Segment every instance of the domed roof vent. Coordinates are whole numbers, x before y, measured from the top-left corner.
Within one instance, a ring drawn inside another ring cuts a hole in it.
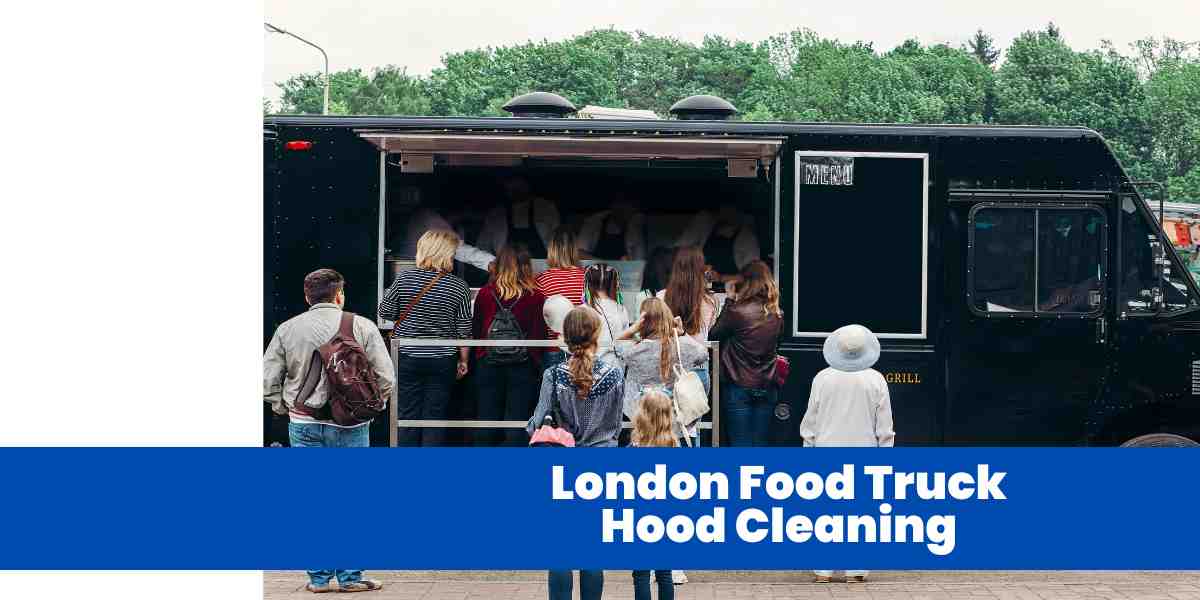
[[[545,92],[532,92],[515,97],[506,103],[502,108],[510,113],[515,117],[562,118],[577,111],[576,107],[568,100],[556,94]]]
[[[711,95],[694,95],[683,99],[671,106],[669,112],[681,120],[727,120],[739,111],[729,102],[719,97]]]

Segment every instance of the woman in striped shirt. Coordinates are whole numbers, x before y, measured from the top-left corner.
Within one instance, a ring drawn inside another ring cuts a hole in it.
[[[547,259],[548,269],[539,274],[536,281],[539,290],[546,299],[560,294],[570,301],[573,306],[583,305],[583,294],[585,286],[585,271],[580,265],[580,256],[574,231],[568,226],[560,226],[555,229],[551,238]],[[557,349],[548,349],[544,356],[544,364],[548,366],[562,362],[565,358],[562,351]],[[557,332],[548,332],[548,338],[554,338]]]
[[[401,272],[386,292],[378,308],[380,319],[396,320],[391,337],[405,339],[468,339],[471,331],[470,289],[464,280],[450,273],[453,268],[453,258],[460,242],[454,233],[443,230],[431,230],[422,235],[417,244],[416,269]],[[455,379],[464,377],[468,370],[468,349],[443,346],[403,346],[398,350],[397,383],[399,420],[423,419],[442,420],[446,418],[449,400]],[[399,446],[439,446],[444,442],[445,434],[442,428],[399,428]]]
[[[581,265],[580,256],[574,231],[569,226],[560,226],[554,230],[548,251],[547,262],[548,268],[537,277],[537,284],[543,296],[564,295],[575,306],[583,305],[583,297],[585,272]]]

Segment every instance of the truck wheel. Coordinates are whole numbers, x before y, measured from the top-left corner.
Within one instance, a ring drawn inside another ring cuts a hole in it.
[[[1136,437],[1123,443],[1120,447],[1193,447],[1200,446],[1196,441],[1183,436],[1167,433],[1154,433]]]

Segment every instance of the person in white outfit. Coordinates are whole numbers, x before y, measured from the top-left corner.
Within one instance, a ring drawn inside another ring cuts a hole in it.
[[[807,409],[800,426],[800,433],[805,447],[893,447],[895,437],[889,392],[885,378],[871,367],[877,362],[881,350],[878,338],[866,326],[848,325],[838,329],[827,338],[823,347],[824,357],[829,366],[814,377]],[[864,582],[869,572],[864,570],[846,570],[846,582]],[[814,570],[816,583],[830,583],[833,571]]]

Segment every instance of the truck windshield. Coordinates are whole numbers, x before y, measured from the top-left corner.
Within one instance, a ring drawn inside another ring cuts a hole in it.
[[[1142,212],[1137,210],[1134,199],[1126,195],[1122,200],[1123,260],[1122,302],[1124,310],[1133,314],[1157,314],[1158,308],[1153,301],[1155,287],[1162,287],[1163,300],[1162,311],[1174,312],[1200,306],[1200,300],[1191,293],[1185,278],[1191,276],[1185,271],[1177,269],[1173,264],[1167,268],[1169,272],[1164,286],[1154,267],[1154,244],[1160,244],[1168,253],[1173,251],[1168,241],[1160,239],[1156,228],[1152,228]]]

